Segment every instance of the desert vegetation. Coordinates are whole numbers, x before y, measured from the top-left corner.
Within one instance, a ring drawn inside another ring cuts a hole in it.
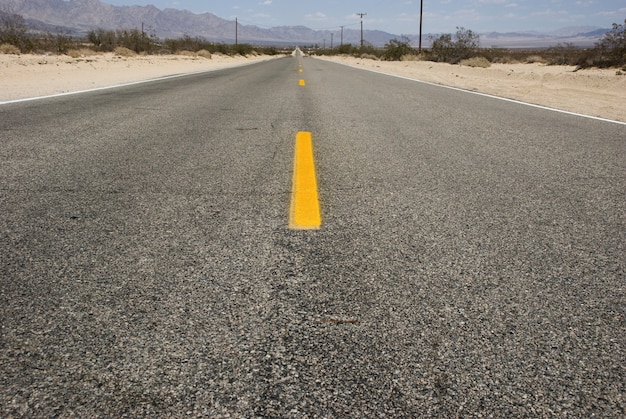
[[[178,39],[171,39],[159,40],[156,36],[139,29],[123,29],[113,30],[97,29],[89,31],[86,36],[80,37],[61,32],[53,33],[42,33],[29,30],[23,17],[18,14],[0,14],[0,53],[7,54],[34,53],[46,53],[74,55],[79,51],[82,55],[101,52],[112,52],[124,56],[135,54],[184,54],[193,53],[198,56],[210,58],[211,54],[220,53],[226,55],[248,55],[252,54],[275,55],[286,52],[272,46],[256,46],[249,44],[229,44],[212,42],[200,37],[191,37],[186,35]]]
[[[480,46],[479,34],[459,26],[455,34],[444,34],[431,38],[431,47],[418,52],[410,43],[407,37],[391,40],[382,48],[376,48],[370,45],[357,47],[347,44],[331,49],[321,49],[314,46],[306,48],[310,53],[320,55],[348,55],[356,57],[392,61],[432,61],[476,67],[487,67],[493,63],[542,63],[548,65],[570,65],[579,68],[598,67],[602,68],[617,67],[626,72],[626,19],[623,24],[614,23],[612,29],[591,48],[581,48],[571,44],[558,44],[549,48],[533,49],[484,48]]]
[[[579,68],[598,67],[617,67],[619,72],[626,71],[626,19],[623,24],[614,23],[612,28],[591,48],[580,48],[572,44],[561,44],[541,49],[529,49],[487,48],[481,47],[479,34],[459,26],[455,34],[444,34],[430,37],[430,48],[417,51],[406,37],[390,40],[382,49],[366,43],[360,47],[345,44],[332,48],[321,48],[315,45],[301,48],[312,54],[319,55],[348,55],[360,58],[391,61],[434,61],[473,67],[488,67],[493,63],[542,63],[548,65],[570,65]],[[121,56],[136,54],[194,54],[201,57],[210,58],[212,54],[237,55],[263,54],[272,55],[291,52],[270,46],[264,47],[247,44],[229,44],[212,42],[200,37],[184,36],[180,38],[160,40],[155,36],[138,29],[124,29],[112,30],[98,29],[89,31],[85,37],[78,37],[63,33],[43,33],[30,31],[21,15],[0,13],[0,53],[7,54],[34,53],[50,53],[76,56],[102,52],[113,52]]]

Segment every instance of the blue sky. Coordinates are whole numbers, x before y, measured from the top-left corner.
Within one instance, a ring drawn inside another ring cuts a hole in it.
[[[364,29],[378,29],[397,34],[414,34],[419,32],[420,0],[317,0],[313,1],[297,0],[101,0],[105,3],[117,5],[153,5],[160,9],[169,8],[184,9],[197,13],[210,12],[220,17],[233,20],[236,16],[242,24],[251,24],[263,27],[303,25],[315,29],[334,29],[342,26],[359,29],[360,21],[356,13],[368,13],[364,18]],[[570,26],[594,26],[610,28],[612,23],[623,23],[626,18],[626,1],[621,0],[423,0],[424,8],[423,33],[454,33],[458,25],[477,32],[538,31],[548,31]]]

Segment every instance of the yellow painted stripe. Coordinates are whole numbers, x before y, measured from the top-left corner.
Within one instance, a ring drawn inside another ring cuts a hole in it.
[[[305,86],[305,80],[301,79],[300,78],[299,85],[301,86]]]
[[[294,161],[292,189],[290,211],[289,228],[301,230],[319,229],[321,225],[321,218],[313,152],[312,137],[310,132],[298,132],[296,137]]]

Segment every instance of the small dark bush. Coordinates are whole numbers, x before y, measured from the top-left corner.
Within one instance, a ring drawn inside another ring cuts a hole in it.
[[[391,61],[400,61],[402,57],[408,55],[415,54],[415,50],[410,46],[408,37],[403,37],[402,40],[394,39],[390,40],[385,46],[384,53],[382,57],[384,60]]]
[[[472,57],[478,55],[479,45],[479,35],[472,31],[461,27],[457,27],[457,31],[454,37],[450,34],[444,34],[435,39],[431,38],[432,45],[431,50],[431,56],[434,61],[445,62],[455,64],[459,63],[462,59],[467,59]]]

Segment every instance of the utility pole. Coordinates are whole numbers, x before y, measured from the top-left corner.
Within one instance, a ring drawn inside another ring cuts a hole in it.
[[[419,36],[419,45],[418,52],[421,53],[422,51],[422,26],[423,6],[423,0],[420,0],[420,17]]]
[[[330,49],[333,49],[333,41],[334,33],[331,33],[330,36],[331,38]]]
[[[344,26],[341,26],[341,46],[343,46],[343,32]]]
[[[236,16],[235,23],[235,46],[239,45],[238,44],[238,19]]]
[[[359,17],[360,15],[361,33],[361,44],[360,42],[361,48],[362,48],[364,44],[363,33],[363,16],[367,15],[367,13],[356,13]]]

